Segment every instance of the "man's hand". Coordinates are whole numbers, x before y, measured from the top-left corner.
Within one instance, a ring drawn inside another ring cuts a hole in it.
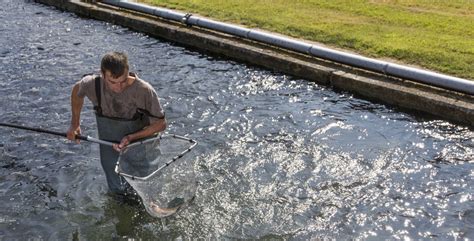
[[[81,134],[81,130],[80,126],[75,127],[71,125],[67,132],[67,138],[72,141],[74,141],[75,140],[78,145],[80,142],[80,140],[78,139],[76,139],[76,135],[80,135]]]
[[[69,130],[67,132],[67,138],[70,140],[74,141],[75,140],[79,145],[80,141],[81,140],[77,139],[76,140],[76,135],[80,135],[81,134],[80,121],[80,116],[84,100],[84,98],[78,96],[80,81],[78,81],[74,86],[72,91],[71,94],[71,110],[72,114],[71,119]]]
[[[118,144],[113,144],[113,148],[117,151],[119,152],[123,150],[132,140],[130,136],[128,135],[124,137],[123,137],[120,143]]]
[[[165,119],[161,119],[157,121],[148,126],[142,130],[139,131],[132,134],[130,134],[122,138],[121,142],[118,144],[114,144],[113,147],[116,151],[120,152],[121,151],[130,143],[136,140],[137,140],[148,137],[155,134],[156,133],[162,131],[166,128],[166,121]]]

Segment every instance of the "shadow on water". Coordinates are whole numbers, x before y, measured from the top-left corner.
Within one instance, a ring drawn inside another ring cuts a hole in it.
[[[151,218],[141,205],[120,202],[108,195],[105,179],[100,166],[97,145],[86,143],[76,145],[55,137],[15,130],[0,128],[0,239],[11,240],[40,239],[63,240],[140,239],[182,239],[193,238],[282,240],[331,239],[461,239],[474,237],[473,167],[474,161],[474,132],[469,128],[428,117],[416,116],[299,79],[199,53],[110,24],[81,18],[27,1],[2,0],[0,11],[0,34],[0,121],[65,131],[70,121],[69,96],[72,85],[85,73],[97,72],[101,56],[107,51],[118,50],[129,53],[132,69],[156,88],[166,112],[170,132],[191,137],[200,143],[192,152],[198,187],[194,201],[173,216],[161,219]],[[82,132],[95,137],[95,121],[90,103],[86,102],[82,117]]]

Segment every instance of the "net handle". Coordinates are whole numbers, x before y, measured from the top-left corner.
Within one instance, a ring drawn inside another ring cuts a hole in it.
[[[67,138],[67,134],[66,133],[49,130],[38,128],[19,125],[8,123],[0,123],[0,126],[13,128],[27,130],[42,133],[52,134],[53,135],[65,137]],[[75,138],[78,139],[91,142],[105,145],[109,146],[113,146],[113,144],[119,144],[95,138],[88,136],[76,135]]]
[[[138,177],[121,172],[120,171],[120,165],[118,159],[115,168],[115,172],[119,175],[130,178],[133,180],[139,180],[144,181],[148,179],[161,170],[168,166],[175,161],[183,157],[186,153],[191,151],[197,144],[197,141],[196,141],[192,139],[177,135],[173,134],[163,134],[157,137],[157,138],[161,139],[164,137],[172,136],[171,137],[188,141],[193,144],[190,147],[179,154],[173,157],[172,159],[161,166],[156,170],[150,174],[144,177]],[[152,138],[150,139],[144,140],[140,142],[136,142],[131,144],[126,147],[128,148],[137,145],[150,142],[155,141],[156,138]]]

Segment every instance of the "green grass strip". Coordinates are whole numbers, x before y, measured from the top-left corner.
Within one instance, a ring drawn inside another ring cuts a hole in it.
[[[322,43],[330,47],[351,51],[367,56],[400,63],[417,66],[439,72],[469,79],[474,80],[474,0],[451,0],[447,1],[407,0],[275,0],[138,0],[145,3],[197,14],[216,20],[243,25],[247,27],[270,31],[298,38]]]

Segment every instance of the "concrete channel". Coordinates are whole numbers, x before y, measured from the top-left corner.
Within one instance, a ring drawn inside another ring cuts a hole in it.
[[[431,115],[435,118],[440,118],[467,125],[474,126],[474,95],[458,92],[408,80],[388,76],[340,64],[276,47],[230,35],[197,27],[191,27],[157,17],[112,6],[95,1],[86,1],[72,0],[68,1],[46,0],[34,0],[37,2],[75,13],[80,16],[108,22],[119,25],[163,39],[196,49],[207,53],[221,55],[231,59],[260,66],[331,87],[337,90],[346,91],[360,97],[394,106],[406,111]]]

